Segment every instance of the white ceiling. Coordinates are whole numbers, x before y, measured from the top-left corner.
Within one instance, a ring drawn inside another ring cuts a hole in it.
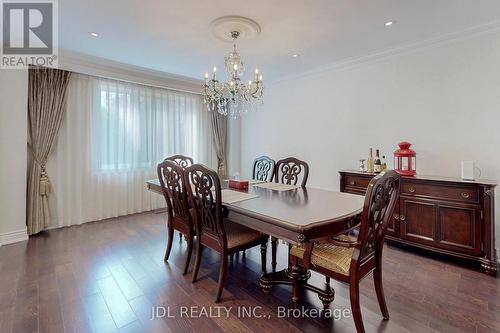
[[[306,71],[413,42],[418,42],[488,24],[500,22],[500,0],[251,0],[140,0],[60,0],[59,5],[59,19],[60,49],[94,56],[155,70],[202,79],[204,73],[215,65],[222,67],[224,55],[231,50],[231,45],[213,38],[208,28],[211,21],[221,16],[230,15],[246,16],[258,22],[263,30],[256,40],[242,42],[239,47],[248,70],[258,65],[266,79],[274,79]],[[390,20],[397,21],[392,27],[385,27],[384,23]],[[95,38],[89,35],[90,30],[98,32],[101,37]],[[293,58],[293,53],[299,53],[301,57]]]

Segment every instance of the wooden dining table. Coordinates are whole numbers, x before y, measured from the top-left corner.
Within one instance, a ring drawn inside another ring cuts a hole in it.
[[[251,185],[247,190],[235,190],[253,195],[250,199],[228,203],[223,201],[225,217],[235,222],[269,235],[293,245],[303,246],[307,243],[328,236],[334,236],[348,232],[359,225],[364,201],[364,197],[352,194],[306,187],[291,187],[287,190],[276,190],[260,187],[259,184]],[[301,288],[309,289],[319,294],[320,299],[332,302],[334,298],[334,291],[329,285],[322,289],[307,283],[311,273],[303,270],[299,267],[292,266],[280,271],[266,272],[260,277],[260,287],[265,294],[270,294],[273,285],[280,284],[292,285],[294,280],[299,282]],[[146,181],[147,188],[155,193],[163,194],[158,179]],[[298,303],[298,291],[295,287],[291,294],[293,303]],[[227,184],[223,187],[227,188]]]

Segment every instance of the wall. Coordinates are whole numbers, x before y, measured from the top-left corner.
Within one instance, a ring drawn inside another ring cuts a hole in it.
[[[3,245],[27,239],[26,226],[26,181],[27,159],[27,98],[28,76],[26,70],[0,70],[0,154],[1,158],[0,167],[0,245]]]
[[[265,153],[277,159],[287,156],[296,156],[309,162],[310,168],[309,186],[331,189],[339,189],[338,170],[358,167],[358,160],[367,157],[369,147],[380,147],[382,154],[389,156],[389,164],[392,168],[392,154],[398,142],[404,139],[412,142],[417,153],[417,171],[422,174],[460,177],[460,160],[474,160],[482,170],[483,178],[500,180],[500,33],[496,32],[417,50],[407,54],[402,54],[349,68],[333,70],[276,83],[266,87],[265,106],[262,112],[245,115],[242,120],[242,173],[250,176],[253,158]],[[497,189],[496,237],[497,243],[496,247],[500,249],[500,195]]]

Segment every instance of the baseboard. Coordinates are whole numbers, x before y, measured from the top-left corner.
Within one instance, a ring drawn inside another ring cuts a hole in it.
[[[0,246],[19,242],[28,240],[28,236],[26,227],[23,229],[6,233],[0,234]]]

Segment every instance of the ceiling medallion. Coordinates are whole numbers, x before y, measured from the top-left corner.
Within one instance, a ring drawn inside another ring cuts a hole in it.
[[[234,50],[225,57],[225,69],[227,78],[227,82],[220,82],[217,78],[217,68],[213,66],[213,73],[211,79],[208,73],[205,74],[205,79],[202,92],[204,97],[204,101],[209,111],[216,111],[224,115],[229,115],[235,117],[240,114],[259,107],[263,101],[263,91],[262,76],[256,68],[254,79],[243,84],[242,77],[244,73],[244,64],[238,51],[237,50],[236,41],[246,40],[254,38],[260,33],[260,26],[255,22],[247,18],[236,16],[227,16],[216,19],[212,22],[210,26],[212,32],[216,38],[225,41],[232,41]]]

